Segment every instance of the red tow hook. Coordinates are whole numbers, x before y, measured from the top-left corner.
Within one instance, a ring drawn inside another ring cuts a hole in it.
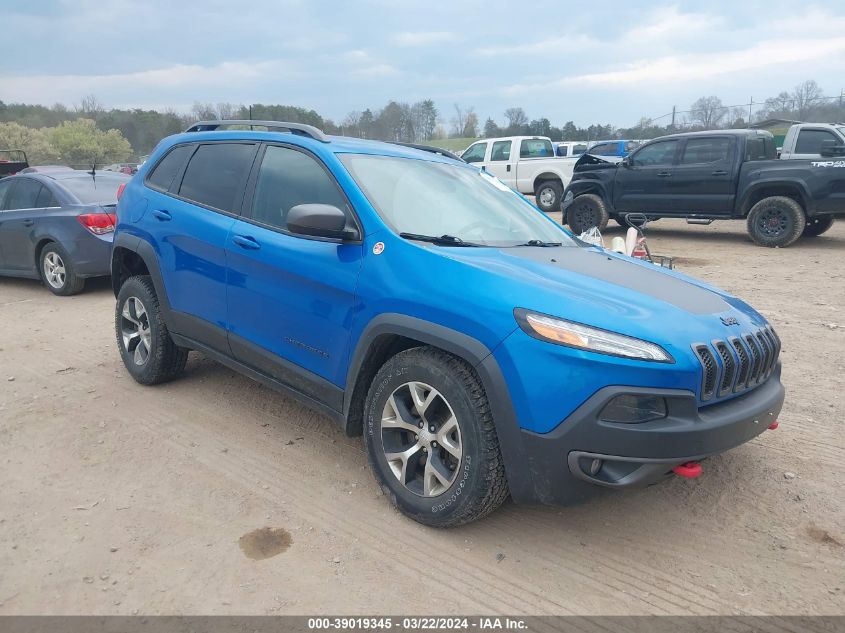
[[[767,430],[774,430],[778,428],[779,427],[779,423],[778,421],[774,421],[774,422],[770,424],[767,428],[769,429]]]
[[[688,462],[677,466],[672,469],[673,472],[678,475],[685,478],[692,479],[699,477],[702,473],[702,468],[700,462]]]

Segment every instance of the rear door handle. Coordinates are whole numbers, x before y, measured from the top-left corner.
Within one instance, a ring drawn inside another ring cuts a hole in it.
[[[511,171],[511,166],[509,163],[506,167],[506,171],[509,172]]]
[[[160,221],[169,221],[173,218],[169,212],[162,210],[154,210],[153,215]]]
[[[661,171],[663,172],[658,172],[656,175],[659,177],[670,177],[672,174],[672,172],[666,171]]]
[[[728,172],[724,170],[716,170],[712,172],[712,175],[717,176],[723,176],[728,174]]]
[[[234,235],[232,239],[234,243],[245,249],[256,250],[260,249],[260,244],[253,238],[249,236],[241,235]]]

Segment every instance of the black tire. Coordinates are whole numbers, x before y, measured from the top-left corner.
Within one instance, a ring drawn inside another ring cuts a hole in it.
[[[566,221],[572,231],[576,236],[593,227],[597,227],[601,231],[605,231],[609,218],[609,214],[607,206],[602,198],[594,194],[584,194],[575,198],[572,204],[567,211]]]
[[[749,212],[747,220],[747,231],[752,240],[758,245],[768,247],[785,247],[795,242],[801,235],[806,225],[806,219],[802,208],[799,203],[790,198],[781,196],[771,196],[756,203]]]
[[[817,216],[807,219],[805,228],[803,229],[802,236],[805,237],[816,237],[821,235],[830,229],[833,225],[834,221],[834,217],[830,215],[826,215],[822,216]]]
[[[374,474],[385,494],[402,513],[422,524],[438,527],[452,527],[482,518],[502,504],[509,494],[502,457],[487,396],[474,370],[463,361],[436,348],[422,347],[402,352],[393,357],[379,370],[370,387],[364,410],[364,442]],[[432,439],[442,438],[446,425],[444,419],[457,420],[458,435],[448,440],[453,452],[456,445],[460,448],[460,460]],[[431,404],[420,413],[411,401],[410,386],[429,387],[432,391],[419,390]],[[452,478],[446,482],[434,481],[438,488],[424,489],[429,465]],[[408,484],[401,482],[387,458],[387,453],[408,455],[400,468]],[[403,428],[385,426],[387,410],[393,410]],[[415,435],[417,424],[432,425]],[[392,399],[401,409],[395,409],[387,403]],[[412,454],[402,451],[416,449]]]
[[[61,296],[68,296],[77,294],[83,290],[85,283],[85,279],[76,275],[74,265],[66,250],[59,243],[51,242],[43,246],[38,259],[39,271],[44,284],[53,294]]]
[[[547,213],[559,211],[560,207],[563,188],[562,184],[558,181],[552,180],[547,180],[538,184],[535,190],[535,200],[539,209]]]
[[[173,342],[162,316],[158,299],[151,278],[145,275],[131,277],[124,282],[118,294],[115,315],[115,328],[118,347],[125,366],[135,380],[143,385],[153,385],[171,380],[184,370],[189,350],[178,346]],[[130,338],[127,343],[125,337],[133,332],[138,332],[138,336]],[[140,302],[143,314],[138,310],[136,301]],[[126,308],[128,316],[124,316]]]

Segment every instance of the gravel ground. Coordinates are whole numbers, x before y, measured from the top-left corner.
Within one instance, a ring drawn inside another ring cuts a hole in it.
[[[782,338],[787,400],[778,429],[706,463],[704,476],[692,482],[676,478],[644,491],[611,494],[574,508],[515,506],[510,502],[486,520],[446,532],[424,528],[393,512],[375,485],[359,438],[347,438],[327,419],[207,359],[192,353],[184,379],[149,389],[132,382],[119,360],[113,334],[113,297],[106,281],[93,281],[83,295],[58,299],[32,280],[0,280],[0,614],[275,614],[279,613],[740,614],[845,614],[845,515],[842,490],[845,347],[845,221],[824,236],[775,251],[752,246],[738,221],[702,227],[664,219],[648,227],[654,253],[677,256],[678,269],[721,286],[750,302],[772,321]]]

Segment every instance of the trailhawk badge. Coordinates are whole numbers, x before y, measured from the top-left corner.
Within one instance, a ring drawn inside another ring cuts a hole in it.
[[[373,254],[375,255],[379,255],[384,251],[385,247],[384,243],[380,241],[376,243],[375,243],[372,249]]]
[[[739,325],[739,322],[737,318],[732,316],[724,316],[720,318],[721,322],[726,326]]]

